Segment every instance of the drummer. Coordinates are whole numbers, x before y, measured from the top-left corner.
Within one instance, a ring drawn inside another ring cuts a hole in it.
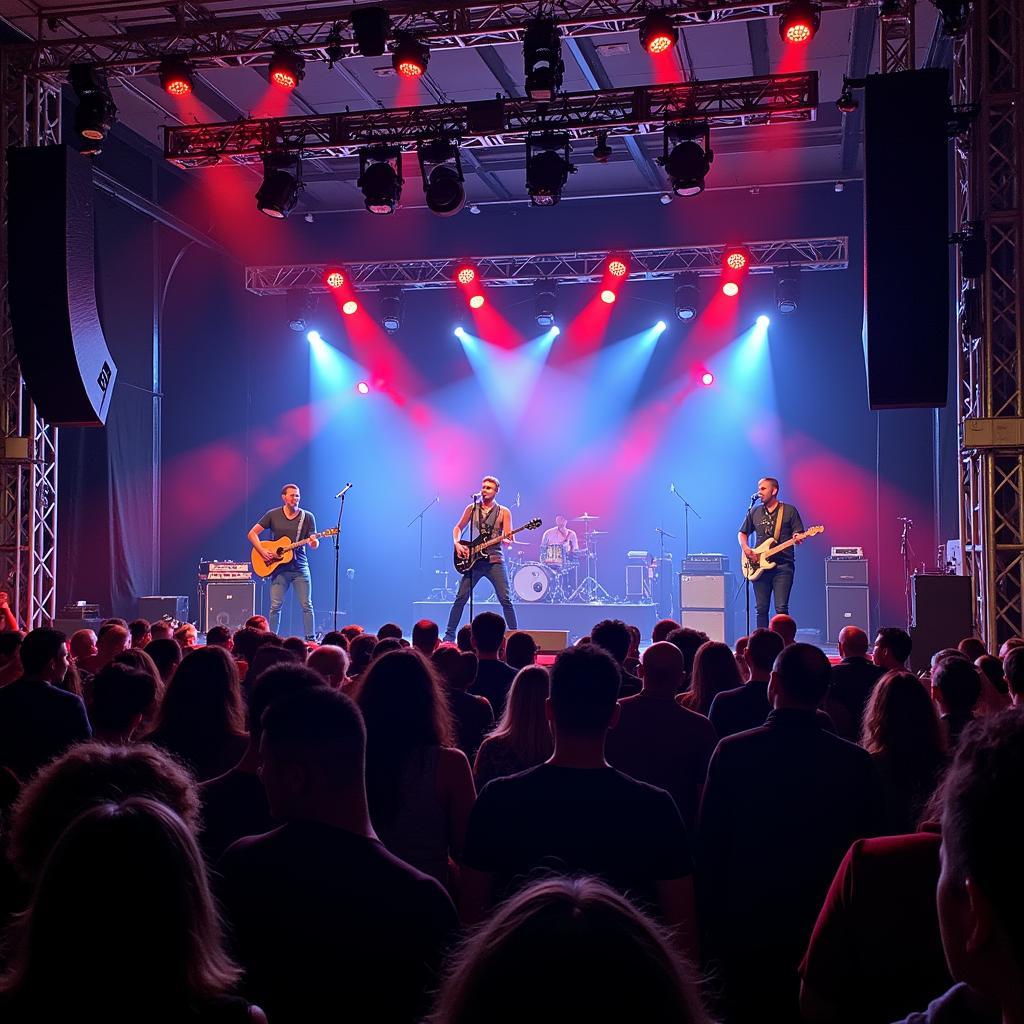
[[[548,561],[545,555],[549,547],[556,547],[561,548],[564,557],[558,561],[568,561],[567,557],[579,551],[579,545],[576,532],[567,526],[567,516],[558,513],[555,518],[556,525],[546,530],[541,539],[542,560]]]

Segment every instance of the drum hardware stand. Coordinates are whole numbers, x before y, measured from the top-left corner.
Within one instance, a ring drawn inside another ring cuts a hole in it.
[[[610,595],[600,584],[596,578],[597,566],[598,562],[594,538],[600,535],[599,531],[591,531],[589,527],[589,521],[584,520],[584,529],[587,563],[587,574],[570,596],[567,603],[573,603],[579,598],[584,603],[598,603],[601,599],[610,600]]]
[[[667,610],[665,598],[665,538],[677,539],[671,534],[659,527],[654,529],[659,536],[659,561],[658,565],[659,581],[659,612],[663,618],[672,618],[672,598],[670,592]]]
[[[422,576],[423,570],[423,534],[425,513],[435,504],[439,503],[439,496],[435,496],[407,525],[407,529],[411,527],[418,519],[419,523],[418,571],[418,589],[422,592],[424,588]],[[447,589],[447,580],[445,580],[445,589]]]

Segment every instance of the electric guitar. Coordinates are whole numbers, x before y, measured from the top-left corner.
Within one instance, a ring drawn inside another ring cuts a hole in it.
[[[542,524],[541,519],[535,518],[522,526],[508,533],[494,537],[488,540],[483,538],[477,538],[470,542],[464,541],[460,542],[470,549],[468,556],[461,559],[456,552],[454,556],[454,567],[459,573],[466,574],[470,572],[475,564],[483,555],[486,549],[505,540],[513,537],[521,531],[538,529]]]
[[[260,549],[252,548],[250,559],[253,571],[260,577],[265,577],[269,575],[280,566],[292,561],[294,557],[294,549],[308,544],[315,538],[330,536],[339,533],[339,528],[333,527],[313,534],[296,543],[283,536],[275,540],[260,540]],[[275,557],[268,564],[263,553],[272,553]]]
[[[804,538],[814,536],[824,531],[824,525],[815,525],[803,532],[795,534],[793,538],[776,545],[774,540],[771,536],[753,549],[754,555],[753,559],[744,558],[742,562],[742,571],[745,578],[752,582],[756,580],[766,571],[775,567],[775,563],[769,560],[771,556],[794,545]]]

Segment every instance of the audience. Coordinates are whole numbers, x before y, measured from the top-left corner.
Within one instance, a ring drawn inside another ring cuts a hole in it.
[[[946,657],[937,662],[932,671],[931,686],[932,696],[939,709],[947,750],[955,752],[961,732],[974,718],[974,710],[981,693],[981,682],[977,668],[962,656],[956,657]]]
[[[671,618],[664,618],[655,623],[651,633],[651,644],[667,640],[669,635],[675,630],[680,628],[680,624]]]
[[[736,639],[733,650],[737,666],[741,678],[744,683],[749,680],[749,675],[746,663],[743,656],[749,641],[749,636],[741,636]]]
[[[505,623],[501,615],[493,612],[482,612],[475,616],[471,624],[472,648],[479,660],[476,678],[472,687],[472,692],[487,699],[496,718],[500,718],[504,711],[509,689],[516,673],[512,667],[499,659],[499,652],[505,632]]]
[[[379,639],[374,647],[371,662],[376,660],[385,654],[394,651],[399,651],[403,649],[403,645],[401,640],[392,636]]]
[[[403,632],[401,626],[396,623],[389,622],[384,624],[378,629],[377,634],[378,639],[381,640],[392,638],[402,641]]]
[[[175,629],[173,633],[173,638],[179,645],[185,653],[198,645],[198,634],[195,626],[190,623],[184,623]]]
[[[668,793],[632,779],[607,764],[604,754],[606,734],[618,721],[619,665],[596,644],[560,652],[551,671],[551,692],[547,707],[554,734],[554,751],[548,762],[513,777],[493,780],[484,790],[472,811],[463,861],[462,900],[464,918],[469,924],[483,920],[491,907],[521,887],[531,874],[542,869],[597,875],[644,907],[657,910],[664,924],[673,929],[678,949],[696,960],[697,947],[691,859],[685,825]]]
[[[95,740],[116,745],[129,744],[146,721],[152,717],[158,694],[156,682],[149,672],[123,664],[111,663],[99,671],[92,681],[89,714]]]
[[[640,666],[642,689],[639,694],[620,701],[618,722],[607,736],[606,755],[611,765],[631,777],[665,790],[672,796],[689,831],[695,830],[698,808],[709,761],[717,743],[717,734],[707,718],[677,703],[675,695],[683,677],[683,658],[678,648],[667,642],[658,642],[644,650]]]
[[[321,645],[336,646],[349,653],[350,647],[349,639],[347,635],[341,631],[337,630],[332,630],[323,635]]]
[[[19,651],[24,635],[17,629],[0,631],[0,687],[6,685],[22,675],[24,671],[20,660]]]
[[[174,628],[170,621],[162,619],[151,623],[150,628],[150,634],[152,641],[168,639],[173,639]]]
[[[258,648],[249,663],[245,677],[242,683],[242,690],[246,697],[251,694],[252,687],[256,679],[266,671],[272,667],[283,664],[293,665],[301,663],[294,653],[283,646],[280,642],[276,643],[271,640],[262,643]]]
[[[341,689],[346,681],[349,670],[349,657],[346,651],[340,647],[324,644],[310,652],[305,662],[308,667],[319,674],[332,689]]]
[[[987,655],[987,648],[982,640],[975,636],[971,636],[961,640],[957,647],[960,653],[964,655],[967,660],[973,663],[979,658]]]
[[[94,675],[117,655],[132,646],[128,627],[117,622],[110,622],[100,627],[98,635],[96,653],[90,656],[77,659],[78,667],[88,673]]]
[[[898,627],[883,627],[878,630],[872,650],[872,662],[883,671],[902,670],[906,669],[908,660],[912,651],[912,643],[910,635],[904,630]]]
[[[820,649],[798,642],[782,650],[769,681],[769,699],[774,709],[762,727],[721,740],[712,758],[701,808],[698,836],[701,920],[709,961],[721,986],[722,1009],[729,1022],[795,1019],[797,1015],[797,966],[805,951],[817,914],[844,854],[854,840],[882,832],[884,814],[880,784],[868,753],[825,731],[815,712],[830,683],[830,663]]]
[[[472,625],[468,623],[460,627],[456,635],[456,644],[459,649],[463,651],[470,652],[474,651],[472,636]]]
[[[258,613],[248,618],[245,623],[243,628],[252,629],[265,633],[269,632],[269,621],[267,617]]]
[[[231,652],[234,645],[232,632],[228,626],[219,624],[211,627],[206,633],[205,642],[206,646],[219,646]]]
[[[980,714],[998,713],[1010,707],[1012,702],[1002,662],[997,656],[985,654],[976,659],[975,666],[978,670],[982,688],[978,709]]]
[[[1013,707],[1020,707],[1024,701],[1024,647],[1011,649],[1003,658],[1003,668],[1008,685],[1011,702]]]
[[[736,689],[743,684],[732,650],[727,644],[708,640],[698,650],[695,657],[687,691],[679,695],[678,700],[680,705],[706,717],[716,696],[720,693]]]
[[[478,791],[493,779],[516,774],[539,765],[551,756],[553,744],[546,713],[546,705],[549,694],[549,675],[546,667],[533,665],[520,670],[514,678],[505,711],[498,724],[483,742],[476,757],[474,771]]]
[[[509,635],[505,642],[505,662],[517,672],[521,669],[535,663],[538,652],[538,647],[532,635],[524,631],[516,631]]]
[[[838,735],[851,742],[859,742],[865,707],[882,670],[868,658],[869,640],[866,631],[856,626],[846,626],[839,632],[838,645],[841,661],[832,667],[829,691],[826,697],[824,708],[832,720]]]
[[[151,627],[150,622],[142,617],[129,623],[130,645],[132,649],[143,649],[152,640]]]
[[[151,658],[156,666],[162,681],[165,685],[170,681],[182,659],[182,651],[179,645],[171,638],[155,638],[146,646],[145,651]]]
[[[750,636],[743,655],[750,681],[736,689],[719,693],[712,702],[709,717],[720,739],[764,725],[772,709],[768,696],[769,679],[775,660],[785,647],[781,635],[766,628],[758,628]]]
[[[784,646],[788,647],[794,644],[796,640],[797,625],[795,619],[788,614],[780,613],[773,616],[769,622],[769,629],[777,633],[783,638]]]
[[[355,684],[360,680],[373,659],[374,650],[378,642],[377,637],[373,634],[368,634],[360,632],[356,637],[350,640],[350,657],[349,682]]]
[[[420,619],[413,627],[410,645],[426,657],[431,657],[438,647],[440,633],[438,624],[429,619]]]
[[[494,727],[494,717],[490,704],[484,697],[466,692],[475,680],[478,666],[478,657],[473,653],[460,652],[455,645],[446,643],[438,647],[430,659],[441,679],[454,726],[456,744],[472,763],[485,736]]]
[[[682,689],[688,688],[689,682],[697,652],[704,643],[708,642],[709,638],[706,633],[689,627],[681,627],[674,630],[666,637],[667,641],[678,647],[682,654],[684,661],[685,683]]]
[[[84,659],[93,657],[98,651],[96,633],[90,628],[76,630],[71,636],[68,642],[70,656],[76,663]]]
[[[591,643],[601,648],[611,655],[619,667],[620,673],[619,697],[628,697],[639,693],[642,685],[639,677],[625,670],[625,662],[629,655],[632,641],[628,626],[620,619],[607,619],[596,623],[591,632]]]
[[[636,626],[631,624],[627,626],[630,637],[630,641],[629,652],[623,664],[625,671],[629,674],[638,678],[638,673],[640,662],[640,649],[642,638],[640,631]]]
[[[421,1019],[457,922],[451,901],[439,883],[399,860],[380,843],[371,824],[364,779],[366,735],[361,717],[353,702],[341,692],[319,686],[274,703],[263,713],[261,746],[262,776],[272,816],[285,824],[267,834],[239,840],[220,859],[221,897],[245,974],[245,992],[265,1007],[274,1024],[303,1024],[328,1018],[413,1024]],[[410,651],[382,657],[379,666],[393,659],[418,658]]]
[[[289,636],[283,640],[281,645],[286,651],[290,652],[299,663],[304,663],[309,653],[309,648],[306,642],[302,637],[294,636]]]

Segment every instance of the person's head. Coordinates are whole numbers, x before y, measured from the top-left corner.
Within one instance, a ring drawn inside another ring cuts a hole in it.
[[[76,817],[60,836],[37,879],[33,897],[21,923],[9,967],[0,988],[17,1005],[20,999],[43,1019],[59,1019],[63,1007],[87,1017],[126,1021],[129,1015],[114,1008],[147,1005],[158,992],[161,1006],[174,1019],[182,1019],[195,1003],[228,995],[242,974],[228,957],[204,862],[191,830],[174,810],[149,796],[130,796],[93,804]]]
[[[1024,638],[1018,637],[1009,638],[1001,644],[998,655],[1001,658],[1005,658],[1012,648],[1019,646],[1024,646]]]
[[[946,658],[938,662],[932,674],[932,694],[943,713],[962,716],[970,714],[979,700],[981,692],[981,681],[978,671],[973,664],[962,657]]]
[[[339,688],[343,685],[349,671],[349,656],[344,650],[337,646],[322,644],[309,654],[306,660],[306,664],[309,668],[318,673],[331,688]]]
[[[152,638],[150,622],[142,617],[129,623],[130,643],[131,647],[136,648],[144,648]]]
[[[157,696],[157,686],[152,676],[147,671],[112,662],[101,669],[96,675],[92,684],[92,697],[89,708],[89,715],[95,736],[111,742],[127,743],[147,719],[152,715]]]
[[[505,634],[506,625],[502,616],[494,612],[483,612],[476,615],[471,624],[472,648],[481,656],[496,656]]]
[[[634,658],[639,657],[639,651],[642,638],[639,628],[634,625],[630,624],[627,627],[630,637],[630,642],[629,657]]]
[[[964,661],[968,661],[967,657],[957,648],[946,648],[935,652],[930,658],[929,669],[930,676],[933,681],[938,667],[940,663],[948,659],[954,659]]]
[[[875,665],[886,670],[899,669],[904,669],[912,650],[912,643],[910,635],[900,627],[881,627],[877,632],[872,650],[872,659]]]
[[[677,646],[683,655],[685,670],[688,676],[692,671],[695,657],[701,645],[710,639],[705,632],[688,627],[681,627],[672,631],[667,637],[667,641]]]
[[[769,629],[778,633],[783,639],[785,647],[795,643],[797,627],[796,621],[789,615],[780,613],[772,617],[769,622]]]
[[[516,754],[521,763],[528,765],[540,764],[550,756],[553,746],[551,732],[547,717],[546,707],[550,693],[550,679],[548,670],[545,666],[531,665],[519,670],[513,680],[504,712],[489,736],[503,738]]]
[[[182,658],[182,649],[173,638],[155,638],[147,646],[145,650],[150,656],[157,668],[162,679],[165,684],[172,678]]]
[[[619,710],[617,699],[620,682],[619,664],[603,649],[593,643],[582,647],[569,648],[557,656],[550,672],[550,697],[548,703],[548,715],[557,737],[602,740],[608,729],[618,720]]]
[[[69,657],[65,634],[58,630],[40,627],[31,631],[25,637],[19,649],[23,669],[26,675],[55,683],[63,679],[68,669]]]
[[[427,619],[420,619],[413,627],[411,640],[413,647],[420,651],[424,656],[429,657],[434,653],[438,646],[439,640],[439,628],[437,623]]]
[[[321,643],[326,645],[339,647],[347,653],[349,652],[349,638],[342,631],[336,630],[332,630],[324,634]]]
[[[736,638],[733,648],[734,654],[738,660],[741,659],[749,641],[749,636],[745,635]]]
[[[301,637],[295,636],[286,637],[282,642],[282,646],[285,650],[290,652],[298,661],[304,663],[309,651],[305,641]]]
[[[127,746],[114,746],[99,742],[89,742],[76,745],[43,767],[22,789],[11,813],[9,835],[9,855],[11,863],[23,878],[30,881],[36,877],[63,831],[80,813],[96,803],[131,796],[148,796],[172,808],[193,832],[198,831],[200,819],[200,799],[195,781],[186,768],[170,754],[157,747],[144,743]]]
[[[393,622],[386,622],[378,629],[377,634],[379,641],[391,637],[401,640],[403,633],[401,626]]]
[[[675,630],[680,628],[680,624],[671,618],[665,618],[655,623],[651,633],[651,643],[657,643],[667,640],[669,635]]]
[[[493,499],[500,489],[500,482],[496,476],[489,475],[482,478],[480,493],[483,501],[487,502]]]
[[[943,789],[941,870],[937,891],[938,916],[945,955],[953,980],[965,982],[995,1007],[995,1016],[1008,1020],[1011,1000],[1019,1000],[1024,981],[1024,890],[1020,883],[1020,866],[1024,859],[1024,815],[1021,811],[1021,794],[1024,790],[1024,711],[1013,709],[975,721],[965,729]]]
[[[866,658],[870,645],[867,633],[860,627],[851,625],[843,628],[840,632],[838,638],[838,650],[841,658]]]
[[[739,687],[743,683],[731,648],[725,643],[714,641],[708,641],[699,648],[695,657],[691,676],[687,706],[701,714],[707,715],[715,696],[721,692]]]
[[[816,710],[827,693],[831,678],[831,666],[827,657],[818,647],[803,643],[795,643],[784,648],[777,658],[769,683],[769,700],[775,708],[787,708],[803,710]]]
[[[456,635],[456,644],[460,650],[467,652],[474,652],[472,636],[472,628],[471,624],[467,623],[459,629]]]
[[[1005,655],[1002,662],[1005,675],[1013,704],[1018,706],[1024,702],[1024,647],[1014,647]]]
[[[233,643],[232,632],[228,626],[219,624],[211,627],[206,634],[206,646],[219,646],[231,651],[233,648]]]
[[[196,738],[229,735],[244,735],[244,719],[237,666],[232,658],[222,647],[201,647],[191,651],[181,662],[168,683],[158,715],[155,732],[165,737]]]
[[[340,691],[321,686],[313,686],[271,703],[262,714],[262,734],[260,742],[261,775],[272,816],[281,820],[311,820],[332,819],[335,814],[346,809],[365,818],[364,768],[366,749],[366,732],[361,714],[353,701]]]
[[[628,655],[630,646],[630,638],[629,629],[624,621],[616,619],[606,619],[595,624],[591,631],[591,642],[609,653],[619,665],[622,665]]]
[[[401,640],[392,636],[390,636],[383,639],[379,639],[373,649],[372,660],[376,660],[380,657],[392,651],[403,650],[403,645]]]
[[[174,630],[173,637],[176,642],[181,646],[183,650],[193,648],[197,646],[198,638],[196,627],[190,623],[185,623]]]
[[[776,478],[770,477],[763,477],[758,481],[757,488],[758,499],[765,504],[770,504],[777,496],[779,492],[779,482]]]
[[[115,656],[111,664],[117,665],[125,665],[137,671],[144,671],[153,679],[155,690],[154,705],[146,719],[147,725],[162,699],[165,688],[163,679],[155,662],[147,650],[136,648],[131,648]]]
[[[905,762],[912,760],[935,764],[943,755],[944,741],[937,714],[926,685],[912,673],[900,670],[890,670],[879,679],[872,691],[864,712],[861,740],[861,745],[870,753],[887,753]]]
[[[1008,690],[1007,682],[1004,673],[1002,661],[997,656],[985,654],[976,659],[975,666],[982,675],[983,680],[987,680],[1001,697],[1006,697]]]
[[[113,622],[102,626],[98,634],[97,642],[98,656],[105,661],[109,661],[117,654],[131,646],[131,635],[127,626]]]
[[[709,1020],[701,1004],[697,982],[683,965],[667,934],[628,900],[597,879],[583,878],[548,878],[525,887],[499,907],[476,932],[472,933],[455,957],[427,1024],[517,1024],[527,1020],[541,1024],[569,1021],[637,1020],[649,1024],[704,1024]]]
[[[685,672],[682,654],[678,647],[666,641],[660,641],[650,645],[641,656],[639,673],[643,681],[643,690],[656,696],[673,697],[685,683]]]
[[[235,657],[244,661],[249,662],[263,641],[263,638],[270,635],[268,631],[262,631],[252,626],[245,626],[235,631],[232,638],[232,651]]]
[[[269,621],[265,615],[253,615],[246,620],[243,628],[253,629],[260,632],[269,632]]]
[[[92,629],[79,629],[72,634],[69,641],[69,653],[76,661],[94,656],[97,652],[97,635]]]
[[[283,506],[291,511],[297,511],[301,498],[300,488],[294,484],[287,484],[282,487],[281,496]]]
[[[162,619],[151,623],[150,630],[150,635],[153,640],[172,639],[174,628],[170,622]]]
[[[987,649],[983,641],[975,636],[970,636],[961,640],[958,644],[958,650],[973,662],[987,653]]]
[[[510,634],[506,640],[505,653],[505,662],[517,670],[535,663],[538,650],[536,642],[528,632],[517,631]]]
[[[348,624],[342,628],[341,632],[347,637],[350,642],[357,636],[364,633],[365,631],[363,626],[358,624]]]
[[[327,686],[322,677],[308,666],[289,661],[272,666],[260,674],[254,681],[246,709],[246,722],[252,747],[258,750],[262,729],[262,716],[268,707],[276,701],[310,689]]]
[[[453,644],[444,643],[438,646],[429,660],[437,671],[445,687],[450,691],[467,691],[474,681],[479,662],[475,653],[461,651]]]
[[[374,651],[378,642],[377,638],[374,634],[360,633],[350,642],[350,674],[354,677],[361,676],[366,670],[373,658]]]
[[[5,666],[16,658],[25,634],[18,630],[6,630],[0,633],[0,665]]]
[[[275,665],[286,664],[293,665],[301,663],[293,651],[287,650],[281,642],[261,644],[248,662],[248,666],[244,682],[244,688],[247,695],[251,690],[252,683],[264,672]]]
[[[766,628],[762,627],[757,629],[750,635],[744,656],[752,680],[768,681],[776,659],[782,652],[785,645],[781,635]]]

